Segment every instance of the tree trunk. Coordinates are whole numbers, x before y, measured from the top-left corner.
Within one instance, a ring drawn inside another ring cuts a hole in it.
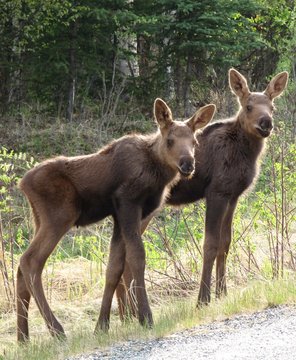
[[[174,80],[174,84],[176,103],[176,114],[179,118],[180,115],[180,113],[182,94],[181,88],[182,90],[182,70],[181,66],[180,59],[181,58],[177,57],[175,66],[174,67],[174,75],[173,73]]]
[[[187,58],[186,71],[184,80],[183,85],[183,100],[184,116],[187,117],[191,114],[191,106],[190,102],[191,86],[190,88],[193,75],[193,58],[190,53]]]
[[[77,34],[77,24],[76,22],[72,22],[70,28],[69,41],[70,39],[69,58],[69,78],[68,97],[67,118],[68,122],[72,122],[75,103],[76,78],[76,47],[75,49],[76,44],[75,42]]]
[[[143,35],[138,35],[137,38],[137,51],[138,57],[139,75],[142,79],[146,79],[149,75],[149,58],[150,44],[147,38]]]

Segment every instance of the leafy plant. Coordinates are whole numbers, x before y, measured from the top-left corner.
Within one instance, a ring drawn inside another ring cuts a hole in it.
[[[35,163],[34,157],[29,157],[24,153],[17,153],[8,150],[2,147],[0,150],[0,248],[1,253],[0,262],[0,269],[4,284],[5,293],[7,301],[10,306],[14,306],[15,294],[15,257],[19,250],[24,248],[29,230],[27,226],[23,222],[26,215],[23,211],[22,202],[17,193],[16,187],[20,176],[24,170],[32,167]]]

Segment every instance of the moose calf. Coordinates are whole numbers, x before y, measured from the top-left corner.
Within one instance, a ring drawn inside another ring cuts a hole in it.
[[[180,205],[194,202],[205,197],[206,205],[205,236],[203,254],[203,265],[198,304],[206,304],[210,302],[211,277],[213,265],[216,259],[216,297],[226,293],[226,279],[225,275],[227,254],[231,243],[232,223],[233,216],[239,196],[253,183],[257,175],[259,166],[258,161],[264,149],[265,140],[271,133],[273,126],[272,118],[274,109],[273,100],[283,92],[287,84],[288,78],[288,72],[281,72],[271,80],[264,92],[251,92],[244,76],[234,69],[229,70],[229,84],[232,91],[237,97],[240,107],[239,111],[234,118],[210,124],[197,135],[197,144],[195,154],[196,161],[195,172],[192,178],[178,182],[172,188],[170,194],[167,198],[167,203],[171,205]],[[135,315],[134,310],[125,289],[130,287],[132,277],[130,273],[128,264],[126,264],[123,279],[119,284],[116,292],[122,319],[125,315],[126,307],[131,307],[130,312]],[[150,219],[146,219],[143,228],[148,225]]]
[[[23,341],[29,338],[28,323],[28,309],[31,296],[33,296],[51,334],[57,336],[65,337],[63,328],[54,315],[46,299],[42,284],[42,270],[47,259],[63,235],[73,226],[83,226],[93,223],[111,215],[114,221],[114,227],[106,276],[106,281],[100,314],[96,329],[108,329],[112,297],[123,272],[125,260],[133,276],[136,288],[136,298],[138,305],[138,315],[140,323],[151,326],[153,322],[144,283],[145,258],[144,248],[141,239],[141,220],[145,218],[161,205],[167,193],[167,187],[173,185],[181,176],[186,178],[192,175],[195,165],[194,151],[196,142],[194,134],[196,130],[206,125],[211,119],[215,111],[215,106],[211,104],[203,107],[185,122],[174,121],[169,107],[160,99],[156,99],[154,105],[154,113],[159,129],[156,133],[144,136],[138,135],[125,136],[111,143],[95,154],[73,157],[58,157],[43,162],[26,173],[20,183],[20,188],[26,196],[31,206],[35,224],[35,235],[29,247],[21,257],[17,275],[17,314],[18,340]]]

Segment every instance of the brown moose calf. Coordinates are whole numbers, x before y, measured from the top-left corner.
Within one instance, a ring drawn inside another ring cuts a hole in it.
[[[43,162],[25,174],[19,185],[26,196],[31,206],[35,223],[35,235],[30,245],[21,258],[17,276],[17,314],[18,340],[23,341],[29,338],[28,323],[28,309],[31,296],[33,296],[51,334],[63,337],[65,336],[63,328],[54,315],[45,297],[41,277],[44,264],[63,235],[73,226],[83,226],[93,223],[111,215],[114,221],[114,228],[111,244],[110,255],[106,275],[106,282],[100,314],[96,329],[108,329],[112,297],[123,272],[125,260],[128,264],[135,283],[139,322],[151,326],[153,322],[144,283],[145,258],[144,248],[141,239],[141,221],[159,207],[165,198],[166,188],[176,182],[180,176],[187,177],[193,173],[195,164],[194,155],[195,141],[194,132],[205,125],[211,120],[215,110],[215,105],[208,105],[200,109],[188,120],[184,122],[173,121],[171,111],[164,101],[156,99],[154,105],[154,114],[160,130],[148,136],[132,135],[123,137],[111,143],[95,154],[75,157],[59,157]]]
[[[244,76],[234,69],[229,70],[229,83],[231,91],[235,94],[240,106],[238,113],[231,119],[210,124],[201,131],[197,136],[198,145],[195,152],[196,162],[195,174],[186,182],[182,179],[171,188],[170,194],[167,198],[167,203],[171,205],[178,205],[191,203],[204,198],[206,203],[205,236],[203,254],[203,264],[200,288],[198,299],[198,305],[210,303],[211,293],[211,282],[213,266],[216,260],[216,296],[219,297],[227,292],[226,285],[226,263],[231,241],[233,216],[238,200],[242,193],[248,189],[255,180],[259,170],[259,159],[263,152],[265,141],[271,133],[273,126],[274,99],[281,95],[287,85],[288,79],[288,72],[281,72],[271,79],[264,92],[251,92]],[[131,277],[127,263],[124,272],[124,282],[119,283],[117,290],[121,319],[126,315],[126,307],[131,306],[130,313],[136,315],[125,289],[131,287]],[[148,224],[149,219],[145,219],[142,229]]]

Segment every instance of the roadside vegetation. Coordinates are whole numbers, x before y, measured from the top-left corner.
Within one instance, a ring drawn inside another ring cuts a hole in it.
[[[165,297],[160,305],[154,307],[155,325],[153,329],[147,330],[140,326],[136,320],[123,324],[113,318],[109,334],[103,333],[98,336],[93,336],[93,330],[96,320],[95,313],[98,307],[88,303],[86,298],[83,305],[77,308],[72,302],[56,304],[56,311],[65,324],[71,313],[72,319],[67,324],[68,341],[59,341],[48,337],[47,333],[41,335],[37,330],[41,326],[33,314],[34,327],[38,333],[33,337],[28,345],[16,345],[14,341],[7,338],[1,348],[0,359],[13,360],[65,359],[71,356],[89,352],[96,349],[103,349],[111,345],[134,339],[148,339],[162,337],[178,331],[199,325],[228,318],[236,314],[252,312],[266,308],[284,304],[295,305],[296,297],[295,276],[286,279],[265,281],[251,281],[243,287],[231,290],[228,296],[218,301],[213,301],[210,305],[200,309],[196,309],[196,296],[190,296],[185,298]],[[11,315],[1,320],[0,330],[11,328]]]

